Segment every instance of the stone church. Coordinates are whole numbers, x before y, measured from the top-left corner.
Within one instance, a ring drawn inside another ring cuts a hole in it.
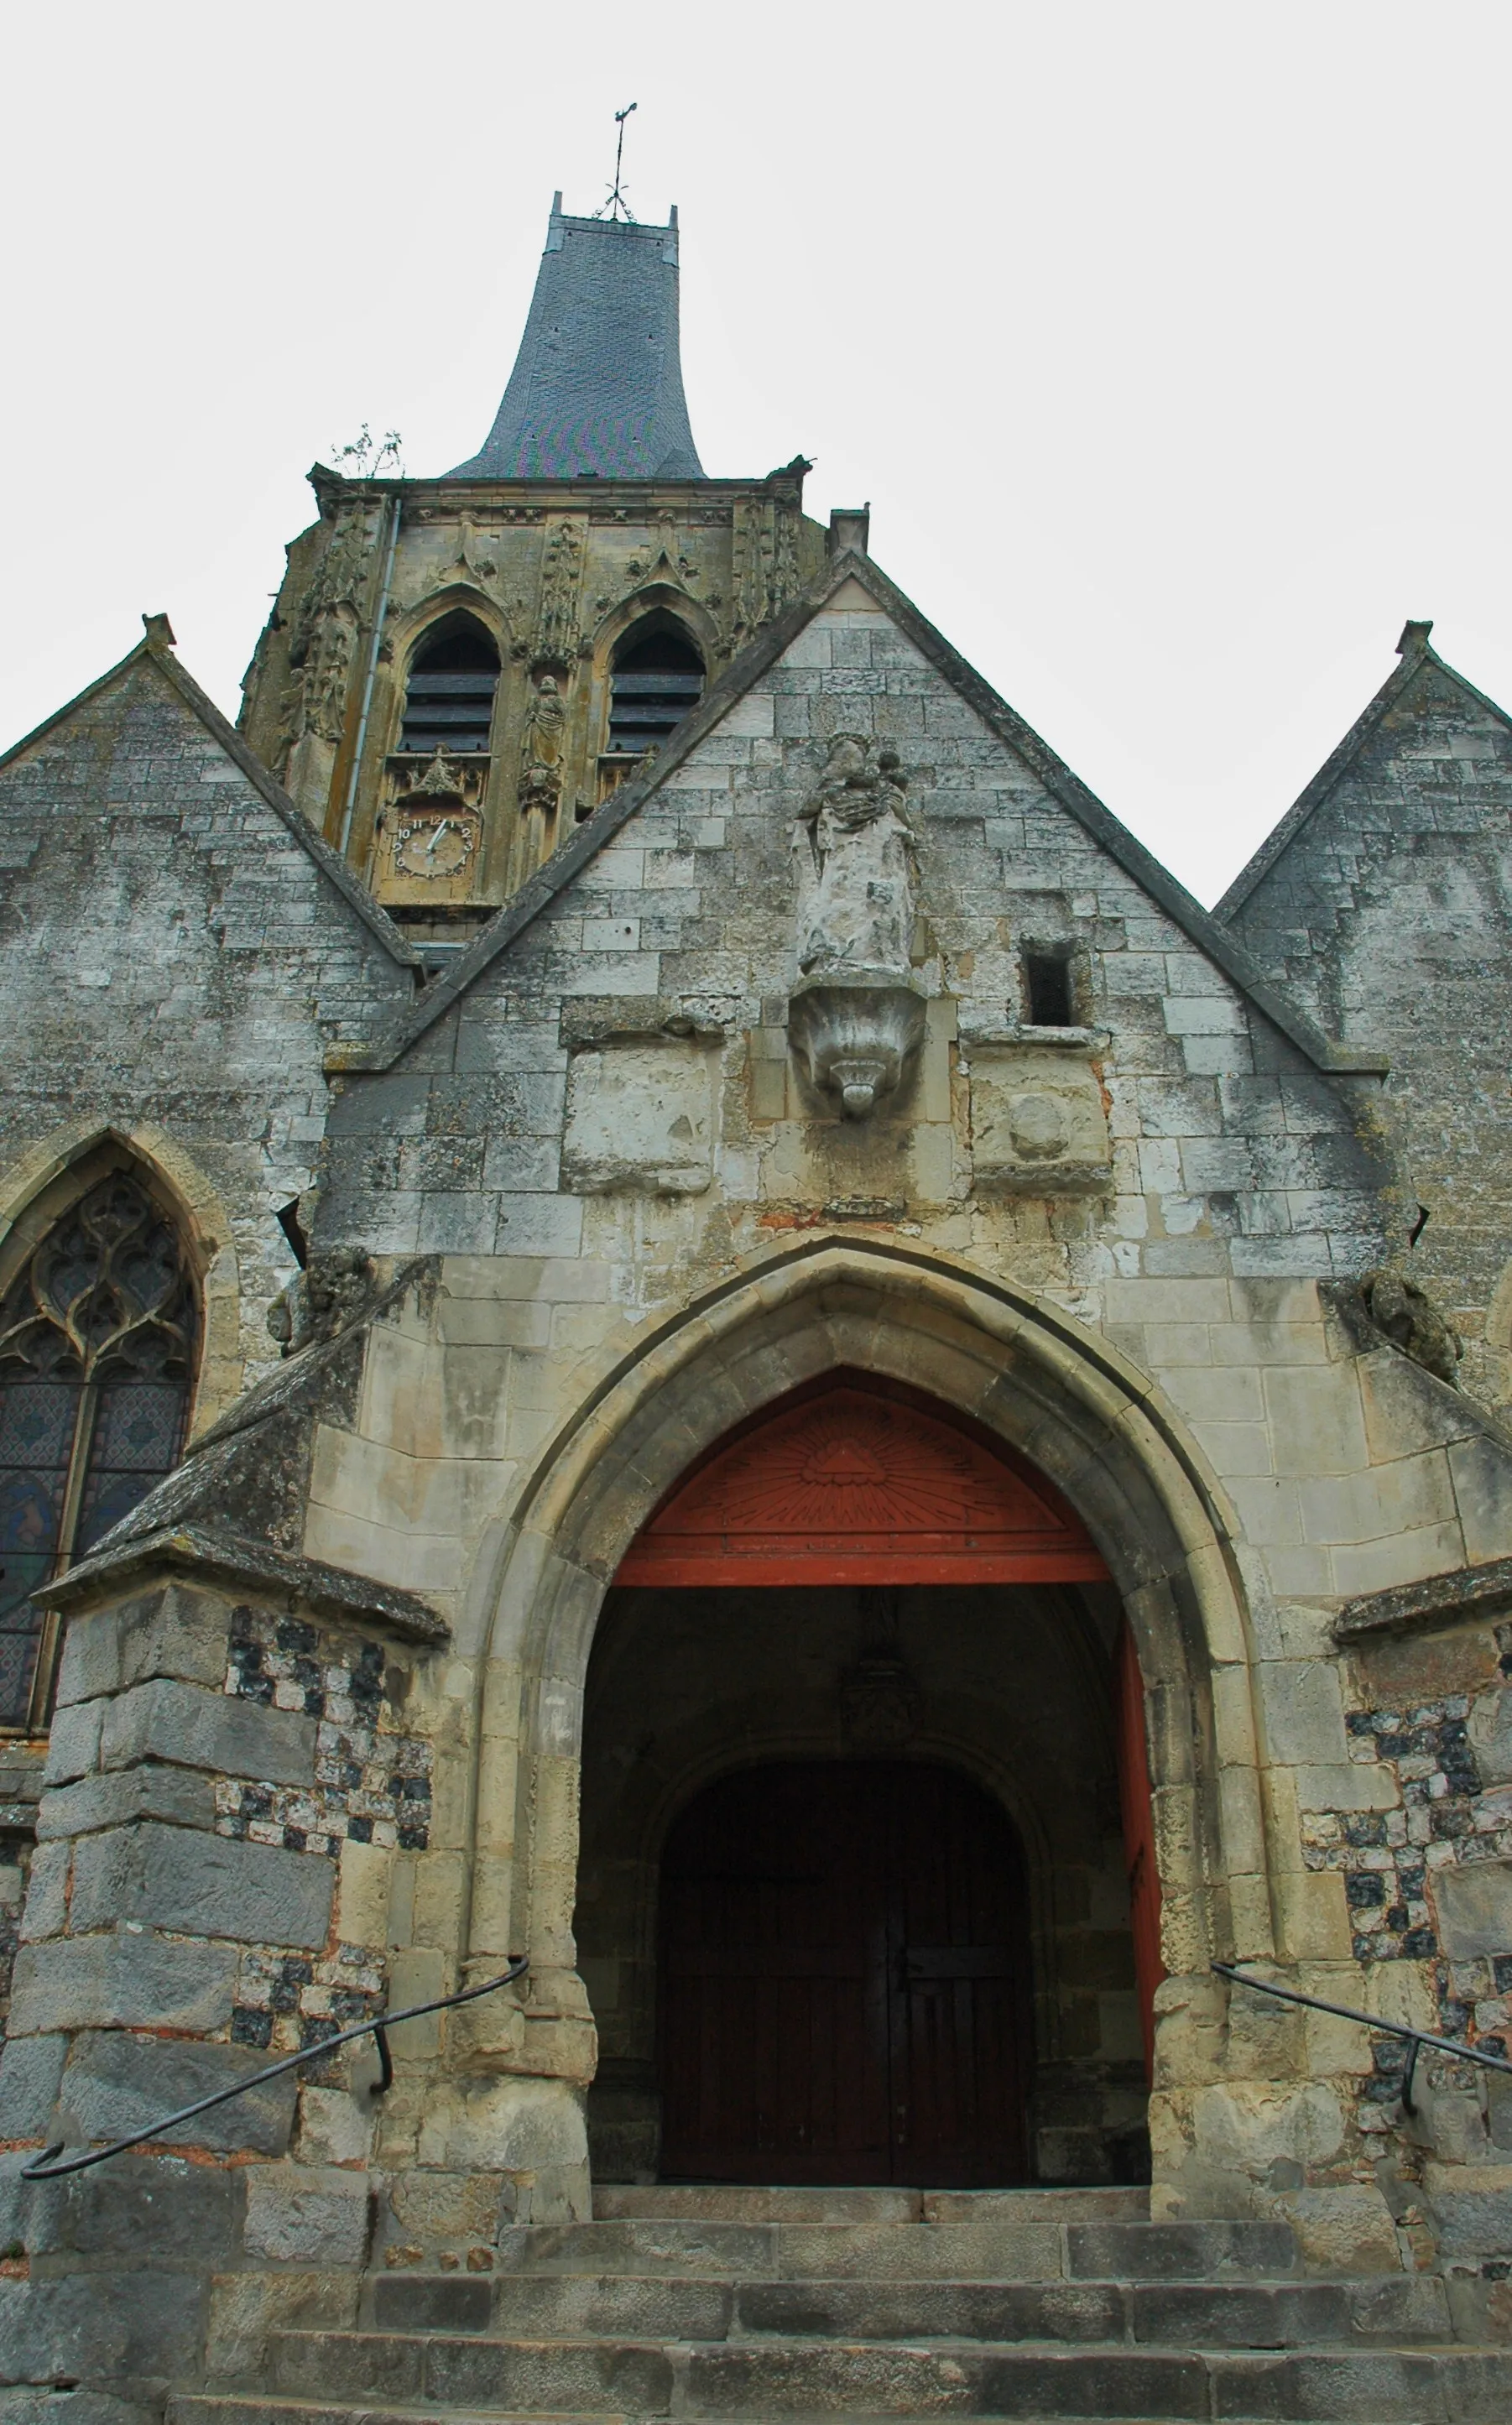
[[[1512,2316],[1512,725],[1407,623],[1395,670],[1214,913],[1201,909],[883,572],[863,509],[808,517],[801,456],[761,477],[703,472],[681,384],[676,227],[564,216],[558,195],[519,358],[481,451],[439,476],[347,478],[322,467],[233,729],[178,660],[169,618],[0,761],[0,1901],[8,1999],[0,2100],[0,2425],[333,2425],[365,2417],[1505,2418]],[[423,2004],[382,2055],[359,2025]]]

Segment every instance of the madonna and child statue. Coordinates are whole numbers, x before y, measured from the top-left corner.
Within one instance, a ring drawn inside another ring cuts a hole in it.
[[[818,783],[799,812],[793,838],[798,875],[796,983],[789,1011],[796,1036],[816,1087],[838,1095],[846,1116],[867,1117],[879,1097],[894,1089],[924,1030],[923,996],[909,960],[915,911],[915,841],[906,795],[907,779],[895,752],[847,733],[834,737]]]

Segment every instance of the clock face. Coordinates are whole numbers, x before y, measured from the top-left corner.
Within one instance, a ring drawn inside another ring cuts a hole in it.
[[[392,859],[396,873],[423,880],[454,879],[465,870],[476,846],[476,829],[472,819],[442,813],[430,815],[407,814],[395,822]]]

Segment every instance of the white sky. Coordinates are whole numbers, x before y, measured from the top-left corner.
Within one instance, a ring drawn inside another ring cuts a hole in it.
[[[705,469],[754,474],[806,451],[811,512],[871,499],[876,559],[1102,797],[1205,900],[1227,882],[1391,671],[1402,621],[1432,615],[1440,650],[1484,689],[1512,704],[1507,451],[1507,111],[1512,11],[1456,0],[1088,5],[710,5],[422,6],[84,0],[10,19],[0,203],[11,240],[1,415],[8,476],[0,743],[16,738],[136,644],[143,609],[170,613],[184,662],[230,713],[289,540],[314,515],[303,472],[366,422],[402,430],[410,473],[441,473],[481,443],[514,357],[555,185],[571,212],[598,206],[612,161],[613,110],[633,100],[625,173],[637,217],[682,208],[684,383]]]

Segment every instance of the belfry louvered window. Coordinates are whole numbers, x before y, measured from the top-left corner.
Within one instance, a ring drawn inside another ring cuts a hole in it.
[[[174,1226],[134,1175],[121,1168],[87,1189],[31,1249],[0,1299],[0,1729],[15,1730],[40,1724],[38,1662],[42,1619],[28,1595],[94,1547],[174,1465],[180,1453],[195,1361],[197,1323],[194,1289]]]
[[[615,755],[636,754],[663,746],[681,720],[700,702],[705,683],[704,666],[696,650],[679,629],[663,627],[647,634],[643,624],[638,637],[634,634],[615,660],[611,675],[609,749]]]
[[[490,635],[469,617],[448,624],[417,653],[410,672],[399,748],[431,755],[440,745],[459,755],[488,753],[494,699],[501,668],[497,650]]]

